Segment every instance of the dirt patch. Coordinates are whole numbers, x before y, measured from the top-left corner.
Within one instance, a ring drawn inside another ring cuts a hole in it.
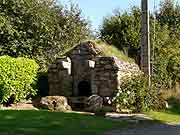
[[[34,107],[32,103],[18,103],[16,104],[11,104],[11,105],[7,107],[3,106],[0,107],[1,110],[38,110],[38,108]],[[1,135],[1,134],[0,133],[0,135]]]

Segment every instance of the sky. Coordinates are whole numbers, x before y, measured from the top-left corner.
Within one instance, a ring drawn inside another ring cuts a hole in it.
[[[133,5],[140,6],[141,4],[141,0],[58,0],[63,4],[68,4],[69,2],[70,1],[74,3],[79,5],[80,9],[82,10],[83,16],[89,20],[91,22],[93,30],[94,29],[98,29],[102,23],[104,17],[105,17],[112,14],[113,10],[118,9],[122,10],[122,11],[130,9],[130,7],[135,6]],[[154,6],[154,2],[156,6],[155,10],[157,7],[158,9],[158,3],[162,0],[149,0],[149,3],[151,12],[153,12]],[[179,2],[180,4],[180,0],[176,0]]]

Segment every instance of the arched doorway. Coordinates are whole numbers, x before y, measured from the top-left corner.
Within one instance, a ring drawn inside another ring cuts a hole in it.
[[[87,96],[87,97],[92,95],[91,88],[91,84],[87,81],[81,81],[80,83],[79,81],[78,88],[78,96]]]

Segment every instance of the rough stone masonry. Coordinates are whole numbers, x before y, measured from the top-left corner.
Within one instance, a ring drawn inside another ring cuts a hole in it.
[[[123,76],[134,74],[140,72],[138,65],[122,61],[113,56],[109,57],[100,56],[101,52],[102,51],[97,48],[95,42],[88,41],[79,44],[73,49],[66,54],[66,58],[57,59],[54,63],[49,66],[48,74],[49,86],[50,91],[48,92],[52,96],[64,96],[68,97],[73,96],[86,96],[88,97],[94,94],[98,95],[102,97],[110,97],[114,95],[116,90],[119,89]]]

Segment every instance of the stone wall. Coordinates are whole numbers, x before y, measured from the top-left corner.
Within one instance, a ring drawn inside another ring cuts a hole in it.
[[[132,64],[120,61],[120,60],[115,57],[95,57],[94,60],[96,64],[95,63],[94,74],[92,80],[92,88],[93,94],[95,94],[99,95],[103,97],[110,97],[114,95],[116,90],[117,90],[121,87],[120,86],[122,79],[122,77],[136,73],[140,72],[139,68],[136,64]]]
[[[57,59],[54,63],[49,66],[48,74],[49,90],[49,95],[54,96],[60,95],[63,96],[71,96],[72,94],[72,85],[71,68],[71,63],[70,59],[66,58],[64,59]]]
[[[85,42],[81,43],[72,50],[67,53],[67,56],[71,58],[72,61],[76,59],[83,59],[90,60],[95,57],[99,55],[101,53],[99,49],[94,46],[96,45],[92,42],[88,41],[89,42]]]
[[[72,66],[72,71],[73,89],[73,96],[77,96],[81,95],[78,88],[79,84],[83,81],[85,81],[89,83],[91,86],[91,80],[94,68],[94,61],[93,63],[92,58],[96,57],[99,53],[99,50],[95,48],[95,44],[91,42],[86,42],[82,43],[67,54],[67,56],[71,58]],[[86,89],[83,90],[86,91]]]

